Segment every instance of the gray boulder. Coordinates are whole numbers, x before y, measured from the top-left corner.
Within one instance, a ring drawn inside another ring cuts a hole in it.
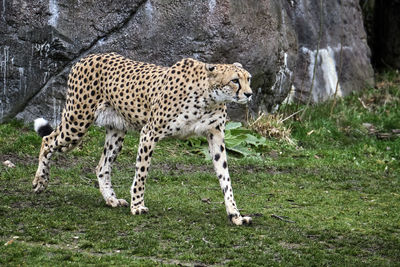
[[[345,1],[296,0],[291,1],[293,8],[289,13],[294,24],[298,38],[298,54],[293,77],[293,83],[295,88],[294,95],[297,99],[306,100],[310,97],[313,102],[323,101],[334,95],[337,87],[339,96],[344,96],[355,90],[359,90],[374,84],[374,72],[370,60],[371,54],[366,40],[367,36],[363,27],[363,20],[359,2],[355,0]],[[314,75],[314,84],[311,83]],[[321,2],[323,6],[321,11]]]
[[[67,75],[72,65],[80,58],[91,53],[106,52],[117,52],[134,60],[150,62],[168,66],[185,57],[192,57],[209,63],[228,63],[239,62],[253,74],[252,87],[255,94],[254,100],[248,107],[249,114],[254,116],[261,111],[272,111],[289,95],[299,99],[308,98],[311,81],[310,71],[313,67],[319,28],[319,0],[294,1],[242,0],[174,1],[170,0],[62,1],[51,0],[47,2],[35,0],[23,0],[18,3],[5,1],[0,13],[0,58],[0,122],[15,117],[29,122],[40,116],[50,119],[56,125],[59,121],[65,97]],[[323,37],[321,41],[315,83],[312,95],[315,101],[326,100],[331,93],[338,76],[339,49],[341,40],[344,48],[342,55],[343,68],[340,86],[342,94],[363,88],[366,82],[373,82],[373,73],[369,60],[369,50],[366,42],[358,0],[326,2],[323,14]],[[246,119],[245,107],[232,104],[229,108],[229,116],[236,120]]]

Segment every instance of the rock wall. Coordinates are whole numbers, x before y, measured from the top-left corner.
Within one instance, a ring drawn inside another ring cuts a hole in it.
[[[72,65],[80,58],[91,53],[114,51],[136,60],[165,65],[170,65],[184,57],[192,57],[209,63],[224,63],[241,62],[253,75],[252,86],[255,96],[249,107],[250,114],[255,115],[260,111],[269,111],[274,109],[289,95],[303,100],[309,93],[312,66],[317,65],[317,74],[312,96],[315,101],[325,100],[331,94],[338,78],[338,65],[340,46],[342,42],[343,75],[339,78],[341,94],[363,88],[366,82],[373,82],[373,73],[369,60],[369,51],[366,42],[358,0],[340,1],[324,1],[322,39],[320,44],[319,57],[315,60],[319,28],[319,0],[204,0],[200,1],[186,0],[116,0],[112,1],[68,0],[61,1],[17,0],[3,0],[0,11],[0,116],[0,122],[15,117],[30,121],[39,116],[49,118],[55,125],[59,122],[62,108],[64,104],[67,75]],[[231,105],[229,111],[230,117],[241,120],[245,118],[244,106]]]

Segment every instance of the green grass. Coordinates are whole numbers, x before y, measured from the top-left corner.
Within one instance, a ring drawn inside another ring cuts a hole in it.
[[[297,147],[270,139],[259,157],[239,158],[229,154],[229,166],[237,203],[242,213],[253,215],[253,224],[248,227],[235,227],[227,221],[221,192],[211,164],[203,155],[193,153],[194,149],[185,142],[172,139],[161,142],[156,149],[146,189],[146,206],[151,210],[148,214],[137,216],[130,215],[129,208],[110,208],[106,206],[98,190],[94,170],[100,157],[104,140],[104,130],[91,127],[83,146],[69,153],[54,157],[49,188],[38,196],[31,191],[31,183],[35,172],[41,140],[28,126],[16,121],[0,125],[0,161],[11,160],[17,168],[0,167],[0,266],[31,265],[57,266],[72,265],[94,265],[99,266],[120,265],[207,265],[250,266],[254,265],[283,266],[400,266],[400,138],[380,139],[370,134],[361,124],[368,122],[374,124],[378,132],[389,132],[393,129],[400,129],[400,90],[396,78],[389,75],[384,79],[388,84],[347,97],[338,102],[333,115],[330,115],[330,102],[312,107],[301,122],[295,118],[287,122],[292,129],[292,137],[297,143]],[[134,170],[138,138],[137,132],[127,136],[123,150],[113,170],[113,184],[118,196],[128,199]],[[283,110],[289,114],[297,107],[288,105]]]

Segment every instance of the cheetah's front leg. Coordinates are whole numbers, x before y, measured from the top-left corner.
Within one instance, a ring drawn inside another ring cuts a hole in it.
[[[234,199],[232,187],[230,178],[228,170],[227,161],[226,151],[224,141],[224,134],[220,129],[215,129],[207,135],[207,139],[209,144],[209,148],[210,154],[212,158],[214,166],[224,197],[225,204],[227,213],[230,220],[233,224],[237,225],[250,224],[253,218],[244,216],[246,217],[241,216]]]
[[[135,215],[149,212],[148,209],[144,204],[144,200],[145,184],[151,160],[152,153],[158,138],[154,134],[152,131],[147,130],[146,126],[142,129],[141,133],[136,162],[136,170],[135,175],[131,189],[131,213]]]

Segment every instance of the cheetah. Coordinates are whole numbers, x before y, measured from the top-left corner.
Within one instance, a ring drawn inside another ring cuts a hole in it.
[[[39,193],[46,189],[49,181],[50,159],[55,152],[65,152],[75,148],[93,123],[105,127],[106,133],[104,148],[96,172],[100,191],[107,205],[112,207],[129,206],[126,200],[117,198],[111,183],[111,174],[112,166],[122,148],[124,138],[128,130],[140,130],[140,138],[136,160],[135,173],[130,191],[130,210],[133,215],[149,212],[144,203],[145,182],[147,178],[151,159],[156,143],[167,137],[185,138],[192,135],[206,136],[209,146],[209,150],[224,198],[228,218],[234,225],[251,224],[251,217],[241,215],[235,203],[228,168],[224,132],[227,115],[226,103],[231,102],[246,104],[251,100],[252,92],[250,85],[251,74],[239,63],[229,64],[207,64],[191,58],[182,59],[170,67],[165,67],[131,60],[115,53],[105,54],[93,54],[83,58],[73,66],[68,78],[68,90],[60,124],[54,130],[44,118],[35,120],[35,129],[42,138],[38,167],[33,183],[34,192]]]

